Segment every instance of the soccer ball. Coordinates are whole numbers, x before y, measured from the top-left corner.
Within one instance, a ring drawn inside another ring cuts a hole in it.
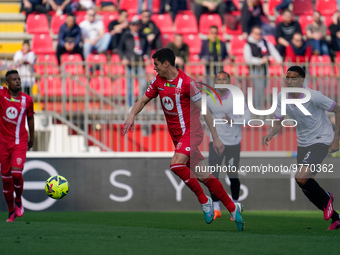
[[[56,175],[51,177],[46,181],[45,187],[45,191],[48,196],[54,199],[61,199],[67,195],[69,190],[69,184],[66,178],[60,175]]]

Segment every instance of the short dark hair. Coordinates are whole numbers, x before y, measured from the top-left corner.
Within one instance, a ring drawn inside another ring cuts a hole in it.
[[[175,66],[175,55],[173,50],[169,48],[162,48],[158,50],[152,55],[153,60],[154,59],[156,59],[163,64],[166,60],[167,61],[169,62],[171,66]]]
[[[213,28],[218,30],[218,27],[216,25],[212,25],[212,27],[211,25],[209,29],[212,29]]]
[[[119,13],[120,16],[123,12],[127,12],[127,10],[126,9],[121,9],[118,11]]]
[[[231,76],[230,78],[230,74],[224,71],[219,71],[216,73],[216,77],[218,74],[225,74],[230,81]]]
[[[7,82],[8,77],[13,74],[19,74],[17,70],[8,70],[6,73],[5,78]]]
[[[23,42],[23,46],[24,44],[28,44],[30,47],[30,43],[29,40],[24,40]]]
[[[287,73],[290,71],[295,72],[297,72],[298,73],[300,77],[305,78],[305,73],[304,69],[300,66],[294,65],[296,66],[292,66],[288,68]]]
[[[284,9],[282,13],[283,14],[287,12],[291,13],[292,15],[292,11],[291,11],[288,9]]]
[[[255,25],[251,27],[251,31],[252,33],[254,29],[260,29],[262,31],[261,27],[259,25]]]

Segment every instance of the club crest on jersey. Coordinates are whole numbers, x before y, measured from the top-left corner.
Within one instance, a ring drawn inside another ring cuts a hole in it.
[[[9,107],[8,109],[7,107],[6,114],[9,119],[14,119],[18,116],[18,112],[16,108],[12,107]]]
[[[175,92],[176,95],[181,93],[181,87],[176,87]]]
[[[166,96],[162,98],[162,103],[165,108],[170,111],[171,110],[174,108],[174,104],[171,98]]]
[[[26,108],[26,102],[22,100],[21,105],[22,108]]]
[[[17,158],[16,160],[18,165],[21,165],[22,161],[22,158]]]

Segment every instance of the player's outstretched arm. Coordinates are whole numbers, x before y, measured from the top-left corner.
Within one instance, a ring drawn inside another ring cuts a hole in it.
[[[152,100],[153,99],[146,96],[144,94],[135,104],[132,108],[124,124],[123,131],[123,135],[127,134],[130,129],[132,133],[134,130],[134,119],[137,114],[144,108],[146,104]]]
[[[29,130],[29,136],[30,138],[28,142],[28,150],[33,147],[34,139],[34,115],[33,115],[29,117],[27,117],[28,126]]]
[[[262,144],[263,146],[266,145],[268,146],[268,143],[272,138],[274,136],[279,132],[282,126],[281,127],[281,122],[277,121],[275,121],[273,126],[270,130],[269,134],[264,136],[263,136],[262,140]]]
[[[332,111],[333,112],[335,113],[335,125],[334,138],[332,142],[329,146],[329,152],[331,153],[335,152],[339,150],[339,141],[340,123],[340,106],[337,104],[336,104]]]
[[[204,114],[204,119],[212,135],[213,141],[213,146],[215,151],[218,155],[222,155],[223,152],[225,148],[224,144],[222,142],[219,137],[216,129],[213,124],[213,118],[209,109],[207,109],[207,112],[205,116]],[[201,110],[201,101],[199,101],[194,104]]]

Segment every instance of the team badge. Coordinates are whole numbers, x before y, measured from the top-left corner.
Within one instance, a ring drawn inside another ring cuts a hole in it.
[[[181,92],[181,87],[176,87],[175,92],[176,95],[179,95]]]
[[[21,165],[22,161],[22,158],[17,158],[16,160],[18,165]]]

